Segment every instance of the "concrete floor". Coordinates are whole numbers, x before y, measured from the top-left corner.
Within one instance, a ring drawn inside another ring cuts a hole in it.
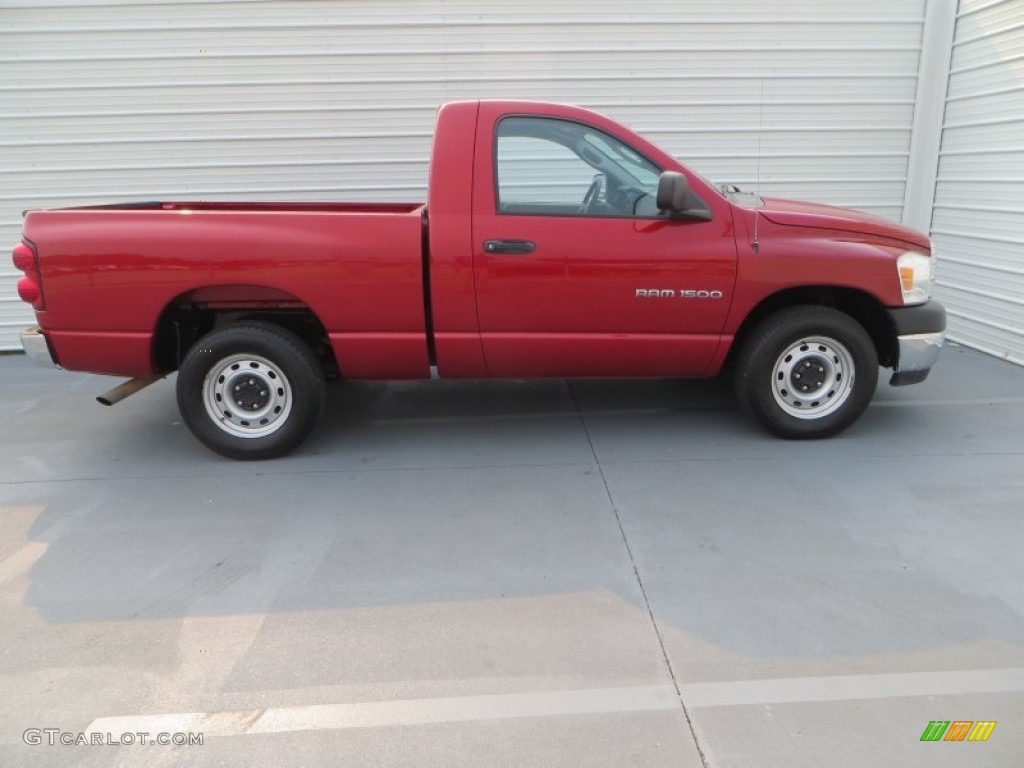
[[[207,452],[180,425],[169,380],[107,410],[92,400],[111,380],[34,368],[21,355],[0,358],[0,766],[561,766],[802,767],[1020,766],[1024,761],[1024,369],[953,346],[924,385],[898,390],[883,386],[865,417],[846,434],[824,442],[792,443],[771,438],[746,421],[717,382],[537,382],[332,385],[327,422],[296,455],[269,463],[234,463]],[[25,728],[104,733],[202,731],[203,746],[25,745]],[[998,720],[987,743],[920,743],[930,720]]]

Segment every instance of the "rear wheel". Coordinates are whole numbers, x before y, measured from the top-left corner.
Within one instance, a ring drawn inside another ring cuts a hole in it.
[[[252,322],[217,329],[203,336],[187,354],[180,367],[177,384],[177,398],[182,418],[195,437],[212,450],[234,459],[263,459],[281,456],[296,448],[311,432],[323,408],[326,394],[323,372],[308,346],[292,332],[270,323]]]
[[[741,406],[773,433],[790,439],[810,439],[831,436],[847,428],[864,412],[875,390],[878,373],[877,353],[870,337],[861,325],[848,315],[828,307],[804,306],[784,310],[765,319],[746,341],[737,358],[735,376],[735,387]]]

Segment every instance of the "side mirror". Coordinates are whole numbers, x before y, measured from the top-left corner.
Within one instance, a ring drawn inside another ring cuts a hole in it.
[[[657,206],[659,210],[676,213],[686,209],[689,190],[688,180],[684,174],[671,171],[663,171],[660,176],[657,194]]]
[[[665,171],[660,174],[656,203],[659,210],[669,212],[670,218],[679,219],[688,219],[708,221],[712,218],[711,210],[704,201],[690,191],[687,177],[682,173],[671,171]]]

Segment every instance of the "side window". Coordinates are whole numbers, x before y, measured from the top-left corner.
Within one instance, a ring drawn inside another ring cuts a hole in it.
[[[506,214],[623,217],[651,217],[660,215],[654,204],[660,170],[622,142],[590,126],[556,118],[528,117],[508,117],[500,120],[497,127],[495,160],[498,212]]]
[[[569,149],[552,141],[526,136],[500,136],[498,144],[498,174],[499,196],[503,209],[539,206],[575,213],[593,181],[595,170]]]

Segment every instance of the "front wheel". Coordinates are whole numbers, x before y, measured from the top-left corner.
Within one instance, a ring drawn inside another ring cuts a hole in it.
[[[195,437],[215,452],[234,459],[263,459],[281,456],[296,448],[311,432],[323,408],[326,394],[324,375],[314,355],[303,341],[290,331],[269,323],[252,322],[220,328],[205,335],[192,347],[181,364],[177,382],[177,399],[182,418]]]
[[[764,320],[745,342],[738,356],[735,375],[736,394],[742,407],[773,433],[789,439],[810,439],[831,436],[847,428],[864,412],[875,390],[878,373],[877,354],[872,340],[861,325],[845,313],[827,307],[803,306],[780,311]]]

